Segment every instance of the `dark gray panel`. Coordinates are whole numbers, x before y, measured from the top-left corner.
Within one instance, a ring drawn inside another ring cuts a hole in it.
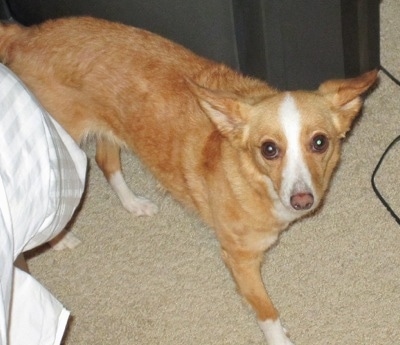
[[[301,88],[314,89],[325,79],[348,77],[356,75],[379,66],[379,0],[334,0],[328,1],[306,0],[234,0],[234,12],[238,45],[238,52],[240,67],[246,73],[268,80],[271,84],[283,89],[296,89]]]

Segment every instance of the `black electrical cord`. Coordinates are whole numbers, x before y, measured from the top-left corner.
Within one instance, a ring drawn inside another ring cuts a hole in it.
[[[399,135],[391,142],[382,155],[373,172],[371,179],[371,184],[374,191],[377,196],[381,202],[387,209],[391,215],[400,226],[400,219],[398,215],[394,212],[390,205],[384,198],[381,194],[376,186],[375,181],[375,177],[384,159],[387,154],[398,141],[400,141],[400,135]],[[400,87],[400,81],[396,78],[382,66],[380,66],[380,70],[386,75],[396,84]]]
[[[371,180],[372,187],[375,193],[381,202],[387,209],[395,220],[400,226],[400,220],[399,216],[395,213],[389,204],[383,197],[377,188],[375,182],[375,177],[386,155],[395,144],[400,140],[400,136],[399,136],[394,139],[386,149],[380,159],[373,172]]]
[[[380,70],[396,84],[399,86],[400,86],[400,81],[395,77],[385,68],[381,65],[380,68]]]

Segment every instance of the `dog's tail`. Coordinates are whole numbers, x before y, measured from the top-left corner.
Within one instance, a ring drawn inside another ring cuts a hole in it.
[[[18,24],[12,23],[0,23],[0,62],[7,64],[12,58],[13,45],[24,31],[24,27]]]

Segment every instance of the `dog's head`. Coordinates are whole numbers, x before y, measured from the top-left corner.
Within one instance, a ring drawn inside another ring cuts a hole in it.
[[[255,179],[262,180],[274,202],[278,217],[289,222],[315,209],[319,205],[328,186],[332,174],[339,160],[340,146],[341,140],[350,128],[362,106],[361,96],[377,79],[377,71],[372,71],[354,79],[331,80],[322,84],[317,91],[273,92],[268,96],[256,102],[220,91],[214,91],[200,87],[194,87],[201,105],[218,130],[244,158],[240,161]]]

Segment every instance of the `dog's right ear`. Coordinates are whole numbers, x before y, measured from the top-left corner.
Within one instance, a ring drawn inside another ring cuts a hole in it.
[[[197,98],[201,107],[223,136],[233,139],[241,135],[246,124],[248,111],[245,109],[250,106],[240,101],[238,97],[234,94],[218,90],[212,90],[199,85],[188,79],[187,83],[191,91]]]

